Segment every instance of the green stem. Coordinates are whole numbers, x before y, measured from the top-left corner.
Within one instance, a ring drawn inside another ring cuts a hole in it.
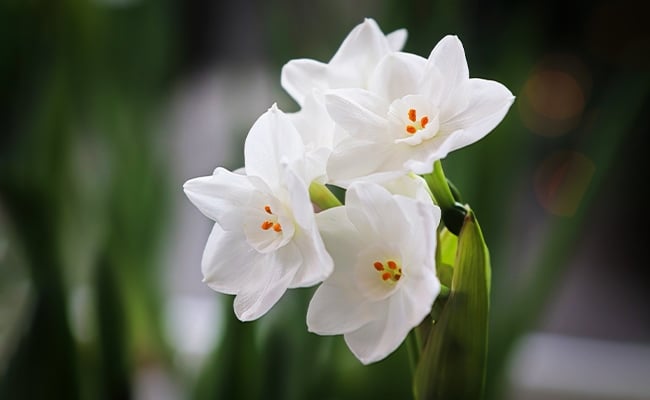
[[[468,210],[461,203],[457,203],[450,187],[449,182],[446,178],[440,160],[434,162],[434,167],[432,173],[423,175],[424,178],[433,196],[434,200],[439,206],[442,212],[442,220],[449,231],[458,236]]]
[[[421,352],[420,341],[417,335],[416,329],[414,329],[409,332],[406,341],[409,358],[409,363],[412,375],[415,376],[416,371],[419,360],[420,352]]]
[[[441,283],[441,288],[439,294],[438,293],[438,298],[444,299],[448,298],[448,297],[450,293],[450,288],[442,284]]]
[[[309,187],[309,193],[311,201],[322,210],[324,210],[342,205],[336,196],[324,185],[316,182],[312,182]]]
[[[432,193],[437,204],[444,210],[453,208],[455,201],[442,168],[440,160],[434,162],[434,168],[432,172],[423,176]]]

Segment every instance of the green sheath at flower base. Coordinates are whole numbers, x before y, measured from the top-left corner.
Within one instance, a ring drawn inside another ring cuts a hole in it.
[[[316,206],[322,210],[324,210],[342,205],[336,196],[324,185],[316,182],[312,182],[309,187],[309,193],[310,199]]]
[[[442,219],[448,230],[457,235],[459,234],[466,212],[465,207],[455,200],[461,196],[454,186],[455,196],[450,187],[449,183],[444,174],[440,160],[434,162],[433,172],[422,175],[426,182],[430,190],[435,201],[440,207],[442,211]]]
[[[414,379],[414,393],[417,400],[468,399],[481,399],[484,386],[487,346],[490,276],[490,268],[489,255],[479,226],[471,209],[466,216],[459,236],[450,294],[430,332],[419,362]]]

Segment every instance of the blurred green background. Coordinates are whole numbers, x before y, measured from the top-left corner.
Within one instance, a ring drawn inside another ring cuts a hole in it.
[[[0,13],[0,399],[410,399],[410,373],[404,347],[380,363],[364,368],[349,352],[340,337],[320,337],[307,333],[304,318],[311,289],[290,291],[268,315],[254,323],[238,323],[231,310],[231,298],[208,290],[201,282],[200,257],[211,224],[185,200],[180,185],[189,178],[209,174],[217,165],[235,169],[243,164],[243,140],[253,121],[275,101],[287,112],[298,108],[280,87],[280,67],[291,58],[330,59],[346,34],[365,17],[374,17],[385,32],[405,27],[410,33],[405,50],[426,56],[444,34],[457,34],[465,45],[471,76],[499,80],[518,97],[503,123],[478,144],[450,155],[442,165],[476,211],[492,254],[493,280],[487,399],[641,399],[650,392],[646,378],[650,375],[650,289],[647,257],[645,196],[650,77],[650,35],[648,7],[634,1],[412,1],[279,0],[273,1],[1,0]]]

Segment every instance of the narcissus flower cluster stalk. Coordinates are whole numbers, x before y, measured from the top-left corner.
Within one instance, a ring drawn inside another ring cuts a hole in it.
[[[218,292],[235,295],[234,312],[244,322],[262,317],[280,299],[287,289],[318,285],[309,306],[306,318],[308,330],[321,335],[343,335],[350,350],[364,364],[379,361],[395,351],[416,326],[434,337],[420,337],[417,353],[430,354],[433,343],[444,346],[446,336],[430,313],[443,287],[445,294],[444,302],[452,304],[457,287],[472,295],[475,283],[489,287],[489,275],[466,272],[477,268],[490,272],[485,256],[478,267],[472,261],[480,259],[465,252],[467,248],[487,250],[471,209],[452,197],[439,162],[449,153],[482,139],[501,121],[514,100],[510,91],[498,82],[470,77],[462,43],[456,36],[443,37],[427,58],[401,51],[407,36],[404,29],[384,35],[374,20],[367,19],[352,30],[328,64],[308,59],[292,60],[282,68],[281,84],[302,108],[296,113],[286,114],[274,105],[254,123],[245,141],[245,167],[236,173],[218,167],[212,175],[191,179],[183,185],[188,198],[215,223],[203,253],[202,270],[206,284]],[[452,251],[458,256],[447,266],[453,271],[459,261],[466,264],[447,282],[438,272],[443,262],[440,246],[450,247],[438,239],[450,237],[449,231],[460,235]],[[418,365],[416,396],[430,396],[425,388],[428,374],[436,374],[431,355]],[[335,185],[345,190],[345,201],[341,202],[327,189]],[[468,230],[479,245],[462,237]],[[456,327],[454,316],[446,315],[448,325]],[[449,221],[457,221],[457,226],[445,228]]]

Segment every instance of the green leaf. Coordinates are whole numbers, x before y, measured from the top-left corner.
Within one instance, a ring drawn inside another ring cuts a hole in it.
[[[447,228],[443,228],[440,232],[438,236],[438,242],[436,262],[439,264],[446,264],[451,266],[455,263],[458,241],[458,237],[450,232]]]
[[[459,235],[450,294],[437,320],[431,329],[417,368],[414,379],[414,391],[417,400],[481,399],[484,386],[487,345],[490,278],[489,254],[482,233],[473,213],[469,210]]]

